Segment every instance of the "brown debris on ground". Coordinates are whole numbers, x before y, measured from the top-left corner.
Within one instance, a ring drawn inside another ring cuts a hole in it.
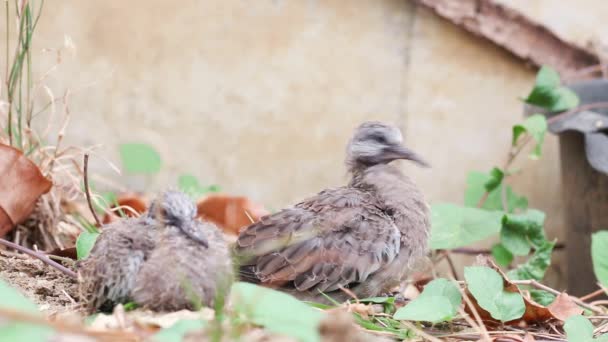
[[[78,293],[76,280],[69,277],[38,260],[32,258],[3,251],[0,251],[0,279],[5,281],[10,285],[19,290],[29,299],[38,305],[40,310],[48,314],[52,314],[61,313],[67,311],[72,311],[78,308]]]

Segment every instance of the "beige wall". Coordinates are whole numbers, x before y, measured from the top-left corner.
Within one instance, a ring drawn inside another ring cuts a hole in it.
[[[61,46],[64,34],[69,36],[77,48],[74,54],[64,54],[62,66],[47,82],[57,95],[71,88],[71,124],[68,131],[69,142],[88,145],[103,143],[106,147],[100,153],[116,161],[119,142],[149,142],[161,152],[164,163],[163,173],[149,185],[155,189],[174,183],[179,173],[193,173],[204,183],[220,184],[225,191],[247,195],[276,209],[323,188],[344,183],[343,150],[352,128],[364,119],[390,120],[405,129],[406,141],[430,160],[433,169],[404,166],[420,184],[431,202],[462,201],[467,170],[487,170],[503,162],[510,140],[510,127],[521,119],[521,105],[517,98],[526,94],[533,81],[534,71],[493,45],[467,33],[404,0],[362,1],[148,1],[59,1],[47,2],[35,43],[36,49]],[[551,235],[563,237],[556,138],[547,138],[542,161],[523,163],[524,173],[513,178],[514,189],[529,196],[531,206],[547,211]],[[589,24],[593,11],[578,12],[565,25],[548,3],[565,3],[559,0],[529,5],[531,16],[548,22],[579,40],[581,36],[579,23]],[[109,167],[97,157],[92,164],[97,172],[112,175]],[[52,55],[38,58],[40,73],[54,63]],[[515,6],[527,6],[530,1],[504,1]],[[141,181],[121,179],[143,189]],[[562,15],[574,14],[562,5]],[[603,0],[586,0],[600,6]]]

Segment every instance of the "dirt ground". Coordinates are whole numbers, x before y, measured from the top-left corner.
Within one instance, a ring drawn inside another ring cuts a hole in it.
[[[14,287],[39,306],[42,311],[48,314],[54,314],[69,311],[77,310],[79,305],[77,304],[79,300],[76,280],[70,278],[40,261],[27,256],[19,255],[4,251],[0,251],[0,278],[8,282],[8,284]]]

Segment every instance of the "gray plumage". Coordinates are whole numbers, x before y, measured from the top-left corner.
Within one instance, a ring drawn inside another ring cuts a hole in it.
[[[156,247],[137,275],[133,292],[134,301],[144,307],[159,311],[193,309],[198,304],[213,306],[217,298],[221,300],[227,295],[232,276],[231,258],[225,241],[220,231],[211,223],[198,221],[196,217],[196,207],[184,193],[170,191],[164,194],[163,206],[159,208],[159,220],[163,227]]]
[[[418,187],[396,167],[388,164],[395,159],[408,159],[425,166],[425,162],[413,152],[402,146],[402,134],[396,127],[377,122],[365,122],[357,128],[347,148],[346,166],[353,177],[347,186],[325,190],[289,208],[263,218],[242,231],[237,241],[235,250],[240,259],[240,279],[286,290],[301,299],[328,302],[318,291],[326,293],[338,300],[345,300],[349,298],[339,287],[349,288],[360,298],[378,295],[399,284],[411,269],[413,263],[426,253],[430,222],[428,207]]]
[[[135,283],[135,276],[155,246],[156,234],[155,221],[147,214],[137,218],[127,218],[114,222],[103,227],[88,257],[78,262],[77,267],[80,281],[79,286],[81,298],[86,298],[86,307],[90,313],[98,310],[107,311],[111,310],[115,304],[128,302]]]

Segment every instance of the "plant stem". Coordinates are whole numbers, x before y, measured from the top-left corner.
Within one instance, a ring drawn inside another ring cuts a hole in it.
[[[586,105],[579,106],[562,113],[551,117],[546,120],[550,124],[558,120],[563,119],[563,118],[579,112],[593,109],[597,109],[608,108],[608,102],[595,102],[597,103],[584,104]]]
[[[75,279],[77,278],[77,274],[73,271],[58,263],[52,260],[45,255],[39,252],[37,252],[25,247],[11,242],[4,239],[0,238],[0,244],[5,246],[19,251],[34,257],[40,260],[50,266],[58,270],[68,276]]]
[[[96,213],[92,204],[89,185],[88,178],[88,164],[89,154],[85,152],[84,157],[84,167],[83,165],[84,180],[85,194],[90,212],[91,212],[96,222],[99,227],[102,227],[102,224]]]
[[[556,290],[538,282],[535,280],[511,280],[511,284],[512,283],[516,285],[521,285],[532,286],[539,289],[549,292],[557,296],[561,294],[560,292]],[[602,309],[588,304],[576,297],[570,296],[573,302],[582,307],[597,313],[603,314],[604,312]]]

